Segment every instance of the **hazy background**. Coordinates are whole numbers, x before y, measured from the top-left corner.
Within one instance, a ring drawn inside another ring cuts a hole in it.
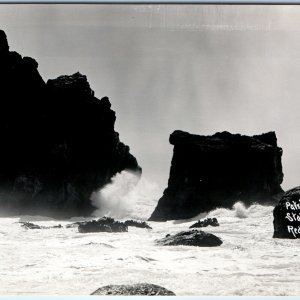
[[[24,56],[32,56],[38,61],[40,73],[45,80],[65,74],[71,74],[78,71],[86,75],[97,98],[108,95],[117,114],[116,128],[122,141],[128,144],[143,169],[144,176],[159,183],[162,190],[166,187],[173,150],[167,139],[176,128],[198,134],[210,134],[226,130],[234,133],[255,134],[275,130],[278,138],[278,143],[283,149],[284,189],[300,185],[300,45],[300,6],[198,5],[16,5],[0,4],[0,28],[6,31],[11,49],[17,51]]]

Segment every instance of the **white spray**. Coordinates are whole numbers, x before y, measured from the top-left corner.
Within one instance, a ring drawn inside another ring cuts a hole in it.
[[[140,178],[138,174],[137,174],[127,170],[117,174],[112,178],[112,182],[98,191],[94,192],[91,196],[92,204],[98,208],[92,215],[96,217],[109,216],[119,219],[132,218],[134,219],[145,220],[149,218],[154,209],[161,194],[158,185],[144,178]]]

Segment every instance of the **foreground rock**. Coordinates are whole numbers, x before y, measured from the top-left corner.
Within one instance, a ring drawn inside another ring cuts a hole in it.
[[[216,227],[219,226],[218,220],[215,218],[207,218],[202,221],[200,220],[194,224],[189,227],[190,228],[198,228],[210,226]]]
[[[128,231],[128,227],[124,223],[117,221],[116,221],[112,218],[106,217],[104,217],[97,220],[95,220],[87,222],[83,222],[78,225],[78,230],[80,233],[101,232],[126,232]]]
[[[100,99],[96,98],[85,76],[79,73],[71,75],[58,77],[45,83],[38,71],[38,64],[33,58],[23,57],[18,53],[10,51],[5,33],[0,29],[0,134],[1,138],[0,157],[0,214],[46,215],[61,218],[88,215],[94,210],[90,200],[91,193],[106,185],[117,172],[127,169],[140,173],[141,169],[136,160],[129,152],[129,147],[120,142],[118,133],[114,131],[115,114],[107,97]]]
[[[186,231],[178,233],[174,235],[166,235],[166,237],[162,239],[156,241],[158,245],[169,246],[175,246],[182,245],[189,246],[208,247],[212,247],[219,246],[222,244],[222,240],[216,236],[212,234],[201,231],[196,230],[192,230],[190,231]]]
[[[287,238],[291,239],[300,238],[300,186],[290,190],[285,193],[284,194],[279,202],[276,206],[273,211],[273,215],[274,219],[273,221],[274,229],[274,233],[273,238]]]
[[[90,295],[118,295],[129,296],[133,295],[142,296],[176,296],[173,292],[166,289],[160,286],[152,284],[144,283],[140,283],[142,284],[126,285],[110,285],[102,287],[97,290]]]
[[[28,222],[20,222],[22,225],[21,226],[27,229],[47,229],[58,228],[62,228],[62,225],[58,224],[60,225],[50,226],[42,226]]]
[[[168,186],[149,220],[154,221],[162,221],[176,219],[186,219],[191,218],[202,212],[207,212],[219,207],[230,208],[238,201],[243,201],[247,206],[253,203],[276,204],[283,190],[280,185],[283,179],[281,159],[282,149],[277,146],[277,139],[274,132],[267,133],[250,137],[226,132],[217,133],[212,136],[193,135],[182,131],[174,131],[170,137],[170,142],[174,147]]]
[[[123,223],[125,223],[125,225],[129,227],[129,226],[141,228],[152,229],[152,227],[148,224],[145,222],[140,222],[132,220],[127,220]]]

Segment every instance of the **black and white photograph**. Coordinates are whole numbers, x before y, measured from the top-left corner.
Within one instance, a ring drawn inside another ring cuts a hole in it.
[[[2,4],[0,9],[0,295],[139,296],[300,296],[300,291],[300,132],[300,5],[156,4]]]

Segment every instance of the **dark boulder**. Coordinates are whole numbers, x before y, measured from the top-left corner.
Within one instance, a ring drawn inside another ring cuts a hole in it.
[[[199,228],[203,227],[212,226],[214,227],[219,226],[218,220],[215,218],[207,218],[202,221],[200,220],[189,227],[190,228]]]
[[[287,238],[291,239],[300,238],[300,187],[295,188],[290,190],[284,193],[278,204],[276,206],[273,211],[273,215],[274,219],[273,221],[274,229],[274,233],[273,238]]]
[[[80,233],[101,232],[126,232],[128,231],[128,227],[123,223],[118,221],[116,221],[112,218],[108,217],[104,217],[97,220],[90,221],[86,222],[83,222],[78,225],[78,230]]]
[[[0,157],[0,214],[37,214],[60,218],[88,215],[94,210],[90,200],[92,192],[111,182],[111,178],[117,173],[127,169],[140,173],[141,169],[138,165],[137,160],[130,153],[129,147],[120,142],[118,133],[114,131],[115,114],[107,97],[100,99],[96,98],[85,76],[78,72],[72,75],[61,76],[45,83],[38,71],[38,64],[33,58],[23,57],[18,53],[10,51],[4,31],[0,31],[0,134],[1,138]]]
[[[158,245],[169,246],[176,246],[180,245],[189,246],[208,247],[212,247],[219,246],[222,244],[222,240],[216,236],[215,235],[198,230],[193,230],[189,231],[186,231],[178,233],[174,235],[167,234],[165,238],[156,241]]]
[[[144,283],[139,283],[141,284],[125,285],[110,285],[102,287],[98,289],[90,295],[99,295],[99,296],[103,295],[107,295],[118,296],[116,295],[129,296],[133,295],[142,296],[176,296],[173,292],[166,289],[160,286],[152,284]]]
[[[282,149],[277,146],[277,139],[274,132],[267,133],[250,137],[227,132],[217,133],[211,136],[203,136],[190,134],[182,131],[174,131],[170,137],[170,142],[174,147],[168,186],[149,220],[154,221],[162,221],[174,219],[186,219],[194,217],[200,213],[207,212],[219,207],[230,208],[238,201],[242,201],[247,205],[254,203],[274,204],[278,202],[278,197],[283,191],[280,185],[283,179],[281,159]]]
[[[141,222],[133,220],[126,220],[124,223],[125,225],[129,227],[129,226],[141,228],[152,229],[152,227],[148,224],[146,222],[142,222],[141,220]]]

